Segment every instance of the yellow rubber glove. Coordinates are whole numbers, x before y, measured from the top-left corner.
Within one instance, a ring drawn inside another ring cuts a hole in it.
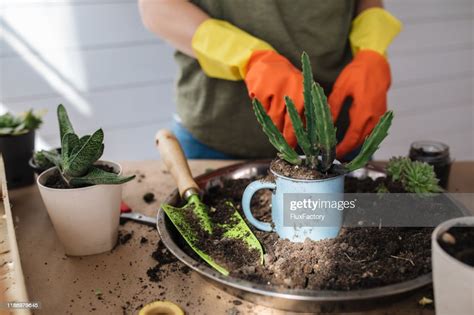
[[[385,56],[387,48],[402,28],[402,23],[387,11],[381,8],[371,8],[364,11],[353,20],[351,32],[349,37],[353,55],[355,56],[360,50],[373,50]]]
[[[199,26],[194,35],[192,41],[192,47],[203,71],[210,77],[236,81],[245,79],[246,74],[246,66],[253,52],[261,50],[274,50],[269,44],[253,36],[225,21],[214,19],[208,19]]]

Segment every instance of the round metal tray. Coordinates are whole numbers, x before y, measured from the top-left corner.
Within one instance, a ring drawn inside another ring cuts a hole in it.
[[[195,259],[187,254],[183,249],[185,242],[161,208],[157,215],[157,227],[162,241],[169,250],[173,254],[186,265],[223,290],[243,299],[259,304],[284,310],[302,312],[326,312],[359,311],[373,309],[380,305],[386,305],[413,291],[431,283],[432,277],[430,273],[408,281],[376,288],[348,291],[313,290],[303,289],[297,290],[268,285],[258,284],[232,277],[222,275],[208,266],[205,262]],[[200,176],[196,178],[197,183],[206,190],[212,187],[222,185],[223,179],[250,178],[259,175],[266,175],[269,164],[269,160],[262,160],[237,164],[222,168]],[[381,170],[369,166],[351,175],[361,177],[368,176],[373,177],[386,176]],[[174,190],[164,202],[173,205],[178,205],[180,201],[178,191]]]

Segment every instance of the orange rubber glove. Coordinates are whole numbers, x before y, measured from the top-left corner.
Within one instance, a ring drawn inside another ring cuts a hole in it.
[[[385,57],[388,46],[401,30],[403,24],[383,8],[374,7],[365,10],[353,20],[349,38],[354,58],[342,71],[334,84],[332,93],[329,98],[333,119],[337,120],[346,98],[352,97],[353,101],[349,111],[350,124],[343,139],[336,148],[338,160],[360,146],[375,126],[379,119],[387,111],[387,94],[391,81],[390,67]]]
[[[293,127],[285,105],[284,96],[289,96],[294,102],[299,114],[302,115],[304,107],[303,86],[303,79],[301,71],[294,67],[288,59],[274,51],[268,50],[260,50],[252,53],[246,68],[247,72],[244,80],[248,89],[249,95],[252,99],[257,98],[262,104],[264,108],[278,129],[282,132],[285,139],[292,148],[296,146],[297,142]]]
[[[353,102],[349,110],[350,124],[342,141],[337,145],[336,149],[338,160],[362,144],[365,139],[371,132],[377,123],[379,119],[387,110],[387,94],[391,81],[390,67],[386,59],[380,53],[370,50],[363,50],[358,53],[352,61],[346,66],[337,79],[333,87],[333,91],[328,100],[331,108],[331,112],[334,120],[337,120],[343,105],[347,97],[353,97]]]

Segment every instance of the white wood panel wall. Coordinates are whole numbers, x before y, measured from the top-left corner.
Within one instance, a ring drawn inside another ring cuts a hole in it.
[[[57,127],[54,109],[59,102],[67,105],[79,133],[90,132],[101,125],[106,133],[106,157],[114,159],[148,159],[157,157],[153,144],[153,135],[157,129],[169,125],[174,108],[173,92],[173,79],[176,68],[172,59],[173,49],[143,29],[135,0],[3,0],[0,7],[2,36],[0,40],[0,110],[22,111],[30,107],[47,109],[46,122],[40,131],[41,143],[50,146],[58,145]],[[390,49],[393,78],[393,85],[389,95],[389,106],[397,113],[391,133],[377,155],[377,159],[406,154],[411,140],[430,139],[444,141],[450,145],[454,156],[457,160],[474,158],[473,95],[473,0],[386,0],[386,7],[405,23],[405,29]]]
[[[385,158],[395,155],[406,155],[411,140],[426,139],[443,141],[450,146],[453,157],[459,160],[474,158],[474,146],[473,55],[473,32],[474,0],[456,0],[452,1],[434,0],[386,0],[386,7],[403,21],[405,25],[404,30],[396,40],[390,50],[390,56],[393,78],[393,85],[389,95],[389,105],[396,114],[391,132],[376,157]]]

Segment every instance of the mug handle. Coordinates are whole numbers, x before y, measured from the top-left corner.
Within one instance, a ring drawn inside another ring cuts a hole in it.
[[[273,190],[277,187],[275,183],[259,180],[254,181],[247,186],[243,194],[242,201],[242,206],[245,216],[250,223],[260,230],[268,232],[271,232],[273,229],[270,223],[257,220],[253,215],[251,211],[251,201],[252,197],[258,190],[265,189],[269,189]]]

